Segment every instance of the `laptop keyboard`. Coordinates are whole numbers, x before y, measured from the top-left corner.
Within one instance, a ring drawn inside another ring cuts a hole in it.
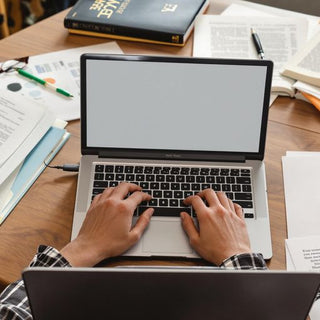
[[[192,207],[183,205],[183,200],[189,196],[193,195],[204,189],[211,188],[216,191],[224,191],[229,199],[242,206],[245,218],[254,218],[251,176],[251,168],[219,167],[188,167],[138,165],[124,165],[114,164],[94,163],[94,172],[92,193],[92,197],[103,192],[105,188],[117,186],[120,182],[127,182],[134,183],[141,186],[144,192],[150,194],[153,198],[148,202],[143,202],[137,209],[135,214],[140,215],[147,208],[152,206],[155,210],[153,216],[180,216],[181,211],[188,212],[191,216],[196,217]]]

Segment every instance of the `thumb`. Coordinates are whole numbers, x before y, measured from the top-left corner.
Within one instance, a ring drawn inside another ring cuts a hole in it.
[[[181,217],[183,229],[184,229],[189,238],[189,239],[193,241],[198,239],[199,237],[199,233],[195,226],[193,221],[189,214],[185,212],[181,212]]]
[[[138,241],[149,223],[154,210],[153,208],[148,208],[148,209],[144,211],[142,215],[140,216],[135,225],[130,232],[133,242],[134,242]]]

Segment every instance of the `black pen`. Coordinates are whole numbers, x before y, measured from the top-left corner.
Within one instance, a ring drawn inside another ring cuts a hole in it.
[[[252,27],[251,30],[251,31],[254,44],[258,54],[260,58],[260,59],[264,59],[264,53],[260,39],[258,35]]]

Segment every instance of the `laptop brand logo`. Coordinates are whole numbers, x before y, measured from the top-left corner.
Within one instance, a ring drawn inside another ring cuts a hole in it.
[[[177,154],[165,154],[166,159],[167,158],[174,159],[181,158],[181,155]]]

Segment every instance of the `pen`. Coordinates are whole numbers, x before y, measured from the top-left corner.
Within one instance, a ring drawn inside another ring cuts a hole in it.
[[[260,59],[264,59],[264,53],[260,39],[258,35],[253,28],[251,28],[251,32],[254,44],[258,54],[260,58]]]
[[[46,87],[54,91],[67,97],[73,97],[73,95],[64,90],[60,88],[58,88],[52,84],[42,79],[37,77],[30,73],[22,69],[16,69],[19,74],[37,82]]]

